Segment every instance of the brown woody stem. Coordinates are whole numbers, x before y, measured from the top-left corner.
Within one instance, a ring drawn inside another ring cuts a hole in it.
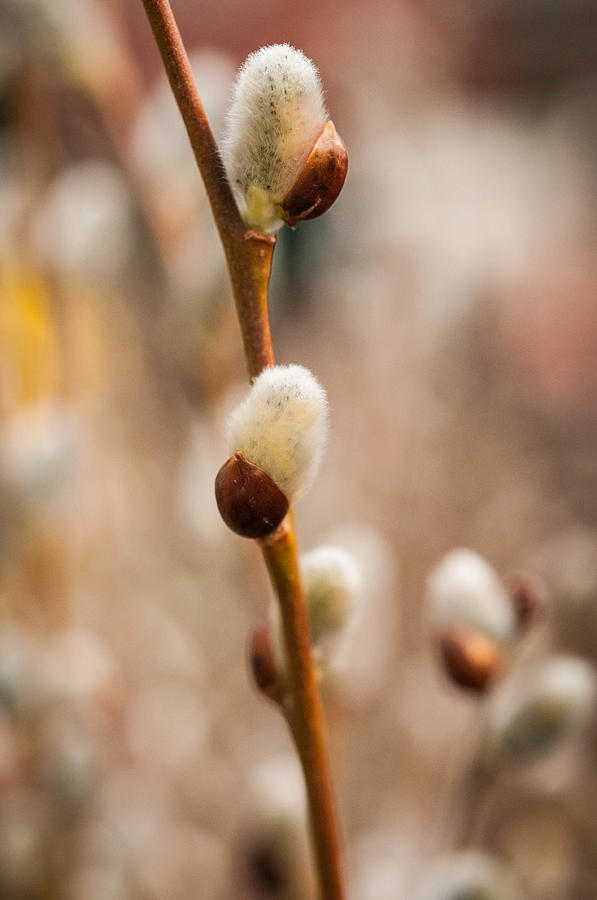
[[[293,516],[291,511],[272,541],[262,541],[262,548],[271,579],[279,599],[288,666],[291,678],[291,696],[288,720],[299,754],[305,777],[322,898],[326,900],[341,900],[345,897],[338,832],[329,764],[325,724],[321,700],[315,680],[305,598],[298,563],[297,539]]]
[[[482,848],[485,836],[485,828],[490,810],[490,804],[495,783],[495,772],[484,767],[480,764],[474,764],[464,778],[460,794],[460,821],[457,825],[457,829],[454,844],[456,850],[466,849],[471,847]]]
[[[236,205],[207,116],[195,84],[189,60],[168,0],[143,0],[144,7],[163,61],[168,79],[187,131],[192,149],[203,181],[227,259],[249,374],[252,380],[265,366],[274,365],[267,305],[267,290],[275,241],[274,237],[247,230]]]
[[[252,380],[266,367],[275,364],[269,322],[268,289],[275,238],[247,230],[237,209],[205,111],[195,85],[188,59],[168,0],[142,0],[157,43],[174,96],[179,107],[208,196],[227,259],[243,341],[249,375]],[[291,681],[292,705],[288,717],[303,769],[307,790],[322,900],[343,900],[345,895],[323,712],[315,678],[304,593],[298,563],[297,541],[293,515],[291,511],[274,537],[260,543],[272,582],[279,598]]]

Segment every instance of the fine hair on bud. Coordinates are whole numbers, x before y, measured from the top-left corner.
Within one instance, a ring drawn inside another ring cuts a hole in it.
[[[273,232],[283,224],[279,206],[298,176],[314,145],[323,131],[327,117],[319,75],[315,66],[303,53],[287,44],[278,44],[261,48],[250,55],[240,69],[234,85],[227,121],[227,133],[221,151],[230,183],[244,220],[249,226],[265,232]]]
[[[575,656],[557,655],[547,659],[529,671],[525,670],[507,684],[494,701],[486,745],[487,761],[495,763],[529,763],[543,756],[564,740],[581,731],[593,717],[597,695],[597,678],[594,668],[587,662]]]
[[[252,464],[267,473],[291,504],[309,489],[320,467],[327,438],[328,422],[328,409],[325,391],[313,374],[307,369],[299,365],[268,367],[256,378],[245,399],[230,415],[228,423],[228,443],[232,453],[239,453]]]
[[[427,595],[432,626],[439,629],[454,626],[466,626],[477,630],[500,643],[509,641],[516,633],[516,619],[514,610],[507,591],[494,570],[481,555],[471,550],[462,548],[450,551],[432,570],[427,581]]]
[[[345,625],[351,613],[362,582],[361,572],[354,558],[344,549],[331,546],[322,546],[301,556],[300,567],[302,572],[312,641],[315,645],[319,642],[334,635]]]

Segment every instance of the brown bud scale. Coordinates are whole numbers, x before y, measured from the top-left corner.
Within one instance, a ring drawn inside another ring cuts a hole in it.
[[[256,625],[251,634],[249,650],[249,661],[251,670],[256,686],[264,695],[278,704],[282,703],[283,695],[283,689],[274,658],[271,640],[271,628],[268,620],[263,620]]]
[[[545,617],[548,605],[547,587],[541,579],[535,576],[520,574],[511,575],[506,582],[510,597],[514,607],[520,631],[525,631]]]
[[[236,453],[223,465],[216,476],[215,487],[216,502],[223,519],[230,529],[243,537],[254,538],[263,538],[275,530],[285,517],[289,506],[287,498],[268,474],[258,467],[246,460],[242,453]]]
[[[462,627],[451,627],[442,632],[439,638],[439,646],[445,670],[452,681],[460,687],[480,692],[484,691],[495,677],[501,667],[502,655],[498,644],[489,637],[475,630]]]
[[[287,224],[293,227],[302,221],[318,217],[330,208],[340,193],[347,175],[348,165],[348,156],[345,145],[338,134],[331,119],[327,123],[309,155],[301,172],[281,203],[282,217]]]

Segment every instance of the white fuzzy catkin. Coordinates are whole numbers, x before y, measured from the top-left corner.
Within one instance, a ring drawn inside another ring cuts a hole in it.
[[[339,547],[322,546],[301,556],[300,562],[305,592],[311,637],[314,644],[337,633],[347,622],[361,586],[362,576],[356,561],[348,552]]]
[[[68,164],[50,183],[35,216],[33,234],[36,252],[46,264],[60,272],[89,278],[93,283],[106,281],[112,284],[115,278],[122,275],[132,256],[135,244],[134,215],[127,183],[115,165],[98,159],[87,159]]]
[[[316,889],[314,882],[306,824],[307,812],[307,801],[302,773],[295,756],[289,753],[282,753],[264,760],[254,768],[250,782],[244,819],[244,830],[248,840],[247,849],[249,857],[255,855],[279,875],[284,888],[283,896],[308,900],[315,897]]]
[[[483,900],[522,900],[523,896],[512,874],[494,858],[478,851],[467,851],[437,859],[431,866],[415,894],[417,900],[461,900],[461,898],[483,898]]]
[[[325,391],[311,372],[300,365],[268,367],[256,378],[245,399],[230,415],[228,423],[228,442],[231,453],[240,452],[248,461],[265,471],[273,480],[291,503],[298,499],[311,485],[320,466],[327,437],[328,423],[328,409]]]
[[[265,818],[271,820],[288,819],[303,824],[306,813],[306,800],[304,782],[296,759],[290,753],[281,753],[263,760],[254,770],[251,779],[250,794],[251,806]]]
[[[285,43],[261,48],[249,56],[237,74],[227,121],[227,134],[222,147],[222,155],[230,183],[245,222],[252,227],[265,232],[274,232],[284,224],[279,214],[279,205],[296,179],[328,119],[317,69],[303,53]]]
[[[57,401],[43,401],[22,408],[6,419],[0,442],[0,479],[17,492],[20,500],[37,508],[57,510],[73,496],[73,485],[77,472],[77,461],[82,441],[82,427],[73,410],[65,404]]]
[[[333,639],[342,636],[341,641],[345,638],[348,625],[352,626],[358,607],[357,600],[361,590],[363,579],[361,569],[353,555],[344,549],[329,545],[324,545],[300,556],[300,568],[303,580],[310,634],[315,660],[321,675],[328,675],[332,658],[338,650],[338,641]],[[279,604],[275,603],[270,606],[268,615],[270,619],[273,651],[277,669],[281,672],[287,671],[287,666]]]
[[[477,629],[495,640],[504,642],[512,638],[516,628],[515,611],[505,588],[491,566],[476,552],[466,549],[455,549],[448,553],[432,570],[427,581],[427,594],[431,619],[435,627],[463,625]]]
[[[524,763],[533,761],[550,751],[561,741],[582,730],[594,715],[597,696],[597,676],[593,667],[580,658],[569,655],[556,655],[545,660],[530,671],[525,670],[503,687],[496,697],[493,705],[487,742],[488,757],[496,762]]]

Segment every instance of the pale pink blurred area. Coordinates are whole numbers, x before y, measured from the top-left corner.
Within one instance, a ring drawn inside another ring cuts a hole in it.
[[[597,411],[597,260],[594,247],[562,246],[546,246],[519,277],[500,292],[496,300],[498,321],[504,342],[503,352],[504,360],[530,401],[547,415],[565,421],[571,419],[594,423]]]
[[[302,3],[172,0],[214,132],[220,138],[235,71],[250,51],[270,42],[290,42],[319,66],[330,114],[349,151],[349,174],[342,194],[325,217],[278,235],[270,310],[277,360],[309,366],[327,390],[332,431],[316,485],[296,506],[302,552],[329,543],[351,552],[363,575],[362,597],[322,686],[353,900],[453,897],[445,886],[480,885],[489,896],[551,900],[592,900],[597,894],[594,805],[597,798],[597,748],[594,724],[543,763],[503,773],[490,793],[470,854],[454,856],[465,801],[458,792],[483,730],[484,701],[456,689],[440,668],[426,584],[431,570],[454,547],[475,550],[501,578],[522,571],[544,579],[550,612],[520,644],[505,651],[504,682],[552,653],[578,654],[593,668],[597,660],[597,9],[588,0],[449,2],[307,0]],[[224,423],[246,388],[246,372],[225,262],[203,187],[139,0],[0,0],[0,897],[15,900],[312,900],[314,889],[306,841],[304,796],[284,718],[255,690],[247,663],[249,635],[273,600],[258,548],[228,532],[218,516],[212,483],[227,454]]]

